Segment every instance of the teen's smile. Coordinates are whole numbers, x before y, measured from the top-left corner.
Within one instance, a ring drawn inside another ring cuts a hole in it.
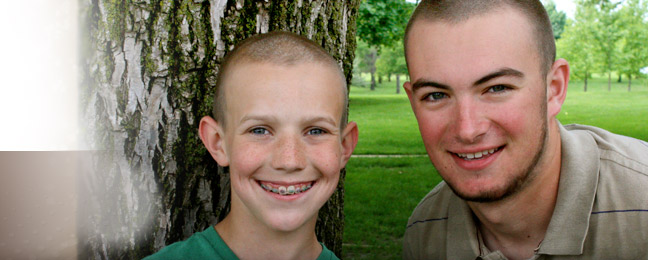
[[[505,145],[497,147],[482,149],[478,149],[476,152],[470,151],[455,152],[449,151],[456,164],[460,167],[466,170],[473,171],[478,171],[486,168],[492,164],[498,157],[505,147]]]

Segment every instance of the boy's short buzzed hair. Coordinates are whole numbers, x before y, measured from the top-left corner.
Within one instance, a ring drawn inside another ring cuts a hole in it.
[[[340,74],[340,83],[344,99],[340,125],[341,129],[345,127],[347,122],[348,98],[347,92],[346,79],[339,65],[332,56],[323,49],[323,48],[307,38],[293,33],[280,31],[269,32],[269,33],[253,35],[239,43],[231,52],[226,55],[221,64],[215,87],[216,91],[213,102],[213,115],[216,121],[224,127],[225,123],[226,103],[224,92],[224,86],[227,79],[227,73],[237,66],[246,63],[269,63],[288,66],[304,63],[316,63],[331,67]]]
[[[531,35],[535,38],[534,42],[538,50],[538,56],[541,60],[541,64],[542,75],[546,75],[554,62],[556,54],[555,40],[553,34],[551,23],[542,3],[538,0],[422,0],[413,13],[408,23],[405,34],[404,41],[405,55],[407,60],[408,36],[414,23],[420,20],[431,22],[439,21],[454,24],[467,20],[472,17],[488,13],[505,6],[509,6],[523,14],[529,21],[533,29]]]

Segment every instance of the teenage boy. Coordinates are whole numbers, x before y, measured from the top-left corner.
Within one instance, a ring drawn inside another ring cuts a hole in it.
[[[419,125],[423,141],[430,159],[444,180],[422,200],[410,217],[404,237],[404,259],[646,259],[648,251],[648,143],[617,135],[596,127],[577,125],[562,126],[556,118],[566,97],[569,75],[569,64],[563,59],[555,59],[555,44],[550,22],[540,0],[423,0],[412,15],[405,36],[406,57],[411,80],[404,85]]]
[[[352,154],[358,139],[357,125],[353,122],[347,123],[347,93],[345,77],[336,61],[320,47],[306,38],[288,32],[273,32],[254,36],[245,40],[226,56],[217,81],[213,112],[214,118],[207,116],[200,120],[199,134],[206,148],[219,165],[229,168],[231,184],[231,210],[224,220],[184,241],[172,244],[153,255],[149,259],[339,259],[316,239],[315,226],[319,210],[336,189],[340,172]]]

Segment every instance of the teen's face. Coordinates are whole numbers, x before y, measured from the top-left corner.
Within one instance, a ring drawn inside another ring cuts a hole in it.
[[[516,11],[506,8],[499,11],[475,17],[456,24],[437,22],[418,21],[410,32],[408,47],[408,57],[411,80],[404,85],[416,117],[428,155],[442,177],[459,196],[467,200],[478,201],[496,201],[516,192],[532,179],[542,154],[547,132],[547,95],[536,47],[531,36],[531,28],[528,20]]]
[[[262,63],[238,64],[231,72],[226,83],[226,124],[223,143],[230,169],[232,193],[232,211],[238,205],[239,213],[274,230],[292,231],[309,223],[314,224],[319,209],[328,199],[337,187],[340,172],[351,153],[346,153],[342,143],[345,136],[356,126],[351,122],[344,131],[340,130],[344,99],[340,77],[333,69],[319,64],[306,63],[289,66]]]

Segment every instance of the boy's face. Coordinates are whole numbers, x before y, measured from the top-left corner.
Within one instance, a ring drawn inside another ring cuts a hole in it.
[[[321,64],[305,63],[289,66],[266,63],[243,63],[233,68],[228,76],[225,86],[226,112],[226,125],[222,132],[222,142],[223,158],[216,160],[223,166],[229,165],[232,190],[232,213],[275,230],[292,231],[309,223],[314,225],[318,211],[336,189],[340,171],[346,163],[357,140],[357,127],[351,122],[344,130],[340,129],[344,98],[340,78],[336,71]]]

